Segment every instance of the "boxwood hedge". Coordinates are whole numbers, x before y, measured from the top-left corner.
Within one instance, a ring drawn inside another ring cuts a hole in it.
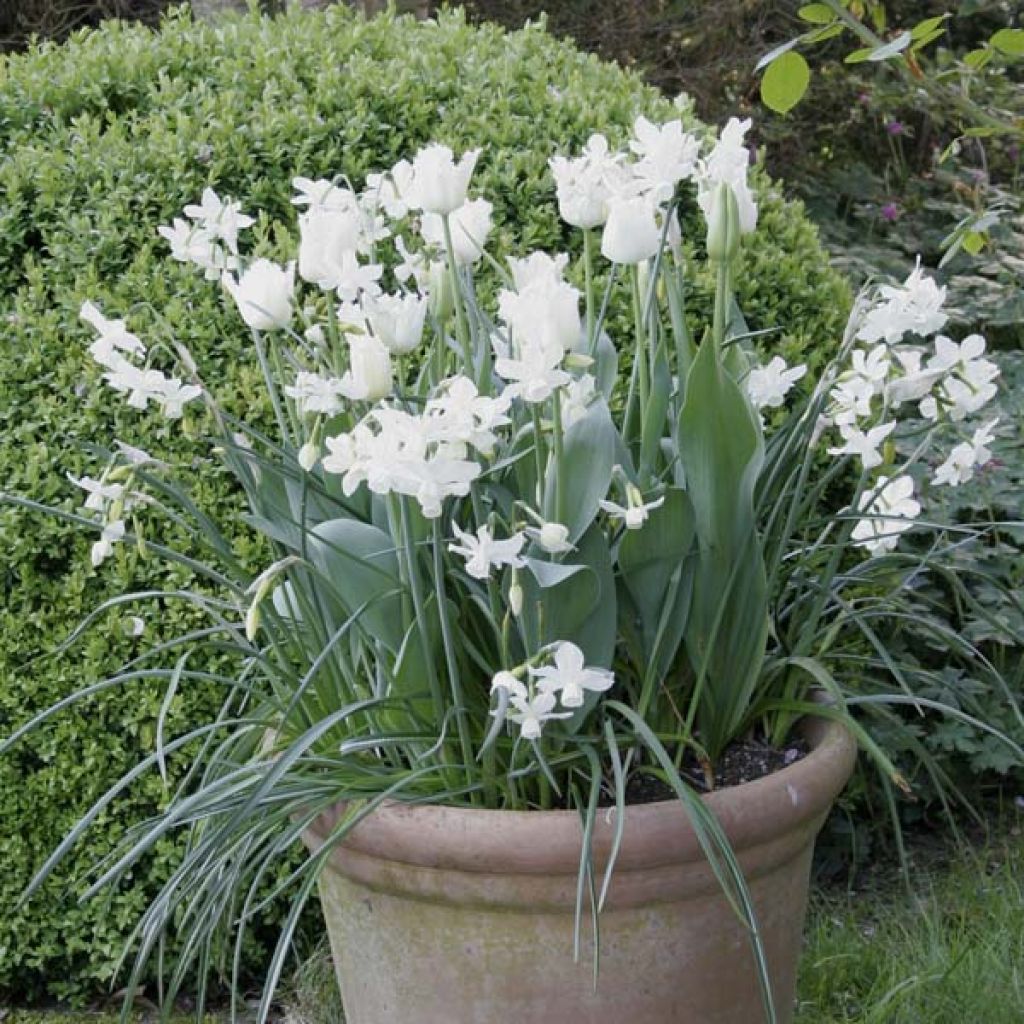
[[[432,140],[486,147],[474,183],[496,204],[496,250],[519,247],[563,247],[571,243],[556,216],[546,162],[553,150],[579,146],[596,129],[621,140],[635,116],[674,117],[677,107],[635,77],[532,28],[508,35],[494,27],[472,28],[456,13],[425,24],[408,19],[365,21],[338,6],[319,14],[295,12],[271,21],[252,16],[194,25],[184,10],[173,13],[157,32],[114,23],[0,62],[0,488],[73,510],[80,500],[64,476],[87,468],[86,444],[120,437],[187,464],[199,456],[186,431],[118,407],[96,387],[76,309],[87,296],[153,343],[174,334],[195,352],[209,382],[239,406],[258,393],[243,334],[213,285],[170,261],[156,231],[208,184],[266,212],[254,230],[259,247],[272,254],[294,225],[291,176],[347,174],[355,181]],[[160,846],[131,886],[102,901],[78,902],[79,874],[104,852],[122,824],[157,810],[168,794],[155,774],[112,807],[63,876],[25,907],[16,902],[33,871],[92,801],[153,743],[162,697],[158,685],[135,683],[94,698],[37,732],[0,763],[0,999],[86,998],[108,984],[127,928],[174,860],[173,846]],[[136,550],[123,551],[98,574],[88,567],[89,538],[47,517],[0,505],[0,735],[81,685],[109,676],[135,649],[188,626],[187,613],[170,602],[135,640],[112,613],[83,642],[59,657],[44,657],[93,606],[108,595],[165,581],[165,568]],[[763,219],[748,248],[740,302],[752,328],[781,327],[771,343],[791,357],[834,342],[850,299],[843,281],[829,270],[804,212],[759,175]],[[236,496],[206,464],[195,461],[194,494],[203,507],[226,515],[236,508]],[[202,689],[177,693],[171,706],[170,732],[209,712],[218,696]],[[237,549],[257,567],[261,556],[239,530]],[[700,231],[692,208],[684,219],[684,233],[699,243]]]

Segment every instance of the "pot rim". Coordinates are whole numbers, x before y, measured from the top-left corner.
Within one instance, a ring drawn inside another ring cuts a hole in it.
[[[331,851],[331,861],[342,868],[348,853],[421,867],[482,873],[551,874],[578,870],[583,831],[579,813],[573,810],[513,811],[394,801],[382,805],[360,823]],[[761,778],[700,796],[706,807],[713,812],[736,853],[795,832],[815,833],[852,771],[857,752],[856,740],[840,721],[810,715],[801,722],[801,731],[812,747],[804,758]],[[686,861],[705,860],[703,850],[680,800],[627,805],[617,870],[642,869]],[[615,837],[614,808],[600,810],[593,830],[592,855],[598,864],[606,861]],[[341,802],[317,817],[303,836],[311,850],[318,850],[329,838],[345,813]]]

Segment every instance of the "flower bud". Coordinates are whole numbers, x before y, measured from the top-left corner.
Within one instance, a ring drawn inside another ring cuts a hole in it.
[[[712,261],[722,263],[731,261],[738,252],[740,235],[738,207],[735,194],[729,185],[723,182],[718,185],[712,200],[710,213],[708,217],[707,246],[708,258]]]
[[[434,261],[429,265],[428,278],[428,290],[430,309],[431,314],[440,324],[444,324],[454,312],[454,300],[451,281],[445,265],[442,261]]]
[[[319,457],[318,446],[311,441],[307,441],[301,448],[298,454],[298,462],[301,468],[307,472],[311,471],[316,464]]]
[[[513,580],[509,590],[508,601],[510,609],[513,615],[518,618],[522,612],[524,596],[523,589],[517,580]]]

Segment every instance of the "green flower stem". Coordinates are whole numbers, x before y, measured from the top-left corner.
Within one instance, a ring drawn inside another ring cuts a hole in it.
[[[430,648],[427,618],[419,569],[413,544],[411,527],[408,510],[408,499],[402,498],[399,503],[403,540],[403,545],[409,588],[411,592],[422,652],[436,720],[439,726],[445,720],[446,710],[443,694]],[[447,742],[440,746],[440,756],[443,764],[449,764]]]
[[[540,412],[538,403],[531,403],[531,413],[534,431],[534,454],[537,485],[536,503],[538,507],[542,507],[544,491],[545,463],[545,456]]]
[[[583,230],[586,316],[586,326],[587,350],[592,356],[596,349],[597,341],[595,334],[595,302],[593,272],[593,229],[587,228]]]
[[[561,399],[559,390],[555,389],[552,394],[553,440],[555,472],[555,494],[554,515],[555,521],[561,524],[566,524],[566,518],[564,476],[564,442],[561,409]]]
[[[479,804],[480,794],[472,788],[474,784],[473,774],[474,756],[469,734],[469,724],[466,717],[467,713],[448,612],[444,583],[445,572],[442,556],[442,541],[439,517],[433,520],[433,571],[440,624],[450,688],[455,708],[455,717],[467,786],[471,788],[471,799],[474,804]]]
[[[289,436],[288,421],[280,401],[261,338],[260,333],[253,328],[252,335],[260,367],[264,377],[267,389],[283,443],[292,443]]]
[[[447,262],[452,284],[456,321],[456,332],[457,338],[462,348],[466,365],[464,370],[468,376],[475,380],[475,376],[470,332],[463,301],[461,285],[456,260],[450,225],[450,215],[444,214],[442,219],[447,255]]]
[[[717,353],[721,356],[725,341],[725,335],[728,313],[728,306],[730,294],[730,271],[727,262],[719,262],[717,266],[717,278],[714,309],[713,332],[713,338]]]
[[[643,319],[643,309],[640,291],[639,274],[639,267],[633,266],[631,273],[631,279],[633,306],[635,326],[635,349],[634,358],[637,369],[637,376],[640,407],[641,411],[647,408],[649,397],[649,354],[647,350],[646,332]]]

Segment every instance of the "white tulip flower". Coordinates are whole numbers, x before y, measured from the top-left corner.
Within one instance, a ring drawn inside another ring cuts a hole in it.
[[[339,381],[339,390],[345,397],[355,400],[376,401],[391,393],[392,387],[392,366],[389,350],[377,339],[367,335],[355,334],[349,336],[350,367]]]
[[[602,233],[601,252],[611,262],[622,264],[636,264],[651,258],[658,252],[661,242],[661,231],[655,217],[655,206],[647,197],[613,198],[608,203],[609,214]]]
[[[295,263],[290,263],[284,268],[269,260],[260,258],[256,260],[241,276],[237,281],[228,274],[223,278],[225,286],[234,299],[244,322],[254,330],[267,331],[288,327],[292,318],[295,269]]]
[[[410,179],[404,197],[410,205],[428,214],[443,215],[452,213],[466,203],[468,184],[480,153],[480,149],[468,150],[456,164],[451,148],[438,144],[431,144],[419,150],[412,162]]]

